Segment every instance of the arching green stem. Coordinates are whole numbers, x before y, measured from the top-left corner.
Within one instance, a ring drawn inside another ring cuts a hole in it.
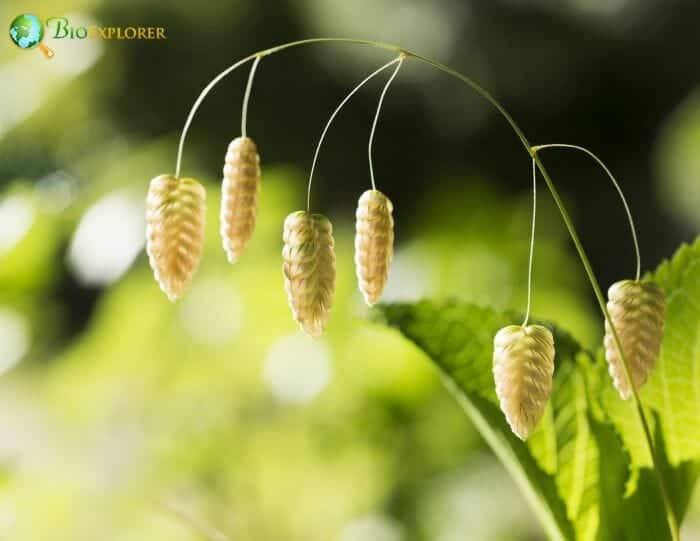
[[[249,61],[276,53],[286,49],[301,45],[319,43],[334,42],[370,46],[383,49],[392,50],[399,53],[403,52],[400,47],[390,44],[365,40],[342,38],[311,38],[287,43],[254,53],[236,62],[225,69],[215,76],[205,87],[201,92],[195,101],[189,112],[182,130],[179,141],[176,160],[175,177],[179,179],[181,167],[182,158],[186,137],[197,110],[210,91],[224,78]]]
[[[670,530],[673,541],[679,541],[678,523],[672,507],[669,493],[656,451],[646,415],[635,387],[631,382],[628,363],[609,313],[599,284],[574,225],[556,188],[541,160],[519,126],[504,107],[485,89],[472,79],[449,67],[432,59],[412,52],[392,44],[365,40],[342,38],[313,38],[283,44],[257,52],[235,63],[217,75],[204,89],[195,102],[187,118],[179,143],[175,177],[179,176],[182,153],[185,137],[197,109],[207,94],[219,81],[239,67],[254,58],[267,56],[300,45],[331,42],[361,45],[390,50],[427,64],[463,82],[490,103],[508,123],[518,137],[526,151],[535,162],[555,202],[583,265],[601,310],[610,327],[631,388],[636,408],[645,436],[665,507]],[[562,537],[561,532],[556,532]]]
[[[541,162],[537,153],[533,151],[533,156],[553,197],[568,230],[588,277],[600,308],[610,328],[619,354],[622,362],[626,378],[631,389],[634,403],[645,436],[665,507],[670,531],[673,541],[680,541],[678,522],[671,503],[670,494],[663,475],[659,458],[655,448],[649,424],[636,388],[632,379],[628,361],[622,347],[618,332],[612,322],[602,291],[571,219],[549,175]]]

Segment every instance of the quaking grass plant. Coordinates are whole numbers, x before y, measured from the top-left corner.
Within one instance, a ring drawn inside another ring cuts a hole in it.
[[[221,210],[221,234],[224,249],[230,262],[238,261],[253,235],[261,176],[257,146],[247,134],[247,112],[256,69],[266,57],[297,46],[333,42],[375,47],[391,51],[397,56],[368,75],[351,90],[329,117],[315,150],[309,174],[306,209],[292,212],[284,222],[283,274],[290,307],[302,330],[314,337],[322,334],[329,320],[335,281],[335,258],[332,225],[325,216],[311,211],[311,191],[314,171],[325,136],[340,110],[366,83],[389,68],[394,68],[380,95],[369,135],[368,154],[371,188],[360,196],[356,215],[355,262],[359,288],[368,306],[376,304],[388,279],[393,252],[394,228],[391,199],[377,189],[372,160],[372,147],[382,105],[391,84],[406,62],[422,62],[460,81],[489,102],[509,124],[532,160],[533,205],[528,272],[528,300],[523,324],[504,326],[493,339],[492,368],[498,402],[512,432],[522,441],[548,429],[552,417],[551,394],[556,400],[557,384],[554,380],[557,344],[551,329],[542,324],[529,324],[532,294],[532,271],[535,233],[537,171],[541,174],[573,242],[605,320],[605,355],[615,388],[622,399],[632,398],[634,409],[653,468],[653,474],[666,518],[669,538],[679,541],[679,521],[672,500],[660,443],[653,438],[651,425],[638,393],[652,372],[663,340],[665,300],[663,290],[651,281],[641,279],[641,258],[632,216],[619,184],[604,163],[589,150],[579,146],[563,144],[532,145],[506,109],[491,94],[472,79],[436,61],[391,44],[343,38],[317,38],[288,43],[253,53],[220,72],[202,91],[189,112],[180,137],[174,175],[160,175],[152,181],[148,197],[148,251],[156,279],[173,302],[182,294],[199,264],[203,238],[204,189],[196,180],[179,178],[186,136],[201,102],[222,79],[243,65],[252,63],[242,105],[241,132],[229,145],[223,171]],[[546,149],[571,149],[587,154],[603,168],[621,197],[631,229],[637,264],[635,278],[612,284],[607,303],[570,216],[539,154]],[[603,531],[599,520],[593,530],[580,528],[568,506],[563,518],[557,500],[520,484],[531,498],[548,534],[555,539],[618,539],[617,534]],[[464,407],[513,474],[530,476],[532,448],[508,439],[513,456],[503,451],[503,443],[494,438],[479,406],[468,400]],[[397,324],[404,334],[421,343],[400,320]],[[582,532],[600,532],[596,537]],[[393,311],[387,308],[389,321]],[[521,461],[520,469],[512,461]]]

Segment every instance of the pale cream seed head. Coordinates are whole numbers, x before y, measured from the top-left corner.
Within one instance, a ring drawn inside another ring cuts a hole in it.
[[[660,352],[663,335],[665,312],[665,296],[663,290],[654,283],[629,280],[624,280],[615,283],[609,288],[607,308],[625,354],[633,384],[637,390],[645,383],[654,367]],[[609,365],[609,371],[618,392],[623,399],[630,398],[632,391],[611,328],[606,320],[604,342],[606,359]]]
[[[503,328],[494,337],[493,369],[496,391],[501,407],[514,434],[523,440],[527,439],[541,418],[552,390],[555,352],[553,334],[546,328],[539,325],[522,326],[512,325]]]
[[[381,295],[387,281],[393,254],[394,230],[393,205],[387,196],[376,190],[367,190],[360,196],[356,213],[355,260],[359,288],[368,306],[373,306]]]
[[[200,262],[203,246],[205,218],[205,190],[201,184],[193,179],[178,179],[170,175],[159,175],[151,181],[147,198],[147,210],[146,214],[147,228],[146,234],[147,242],[146,248],[156,281],[171,301],[177,300],[182,294],[191,280]]]
[[[257,199],[261,181],[260,160],[255,143],[248,137],[238,137],[229,144],[225,159],[225,164],[223,169],[220,229],[223,247],[227,255],[229,262],[234,263],[240,256],[252,236],[255,227],[257,210]]]
[[[323,333],[328,322],[334,294],[336,276],[334,242],[331,223],[327,218],[319,214],[313,214],[303,211],[296,211],[287,216],[284,224],[283,241],[283,271],[289,304],[294,317],[304,332],[316,338]]]

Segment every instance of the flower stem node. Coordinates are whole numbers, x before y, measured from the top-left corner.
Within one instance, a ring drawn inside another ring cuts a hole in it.
[[[313,337],[318,337],[323,333],[328,322],[334,294],[336,273],[336,261],[331,223],[325,216],[304,211],[296,211],[287,216],[284,223],[283,269],[286,290],[290,307],[294,318],[299,324],[303,331]]]
[[[527,439],[541,418],[552,390],[555,352],[553,334],[546,328],[539,325],[511,325],[501,329],[494,337],[493,370],[496,388],[501,408],[513,433],[523,441]]]
[[[221,210],[220,218],[222,243],[229,262],[234,263],[240,256],[251,237],[255,228],[257,209],[257,199],[261,181],[260,160],[255,143],[248,137],[238,137],[229,144],[225,159],[223,171]]]
[[[386,283],[393,255],[394,232],[393,205],[386,195],[376,190],[367,190],[360,197],[356,213],[355,262],[359,288],[368,306],[373,306],[381,295]]]
[[[191,178],[179,179],[169,175],[159,175],[151,181],[147,198],[147,210],[146,214],[147,228],[147,253],[156,280],[171,301],[176,301],[183,293],[195,273],[201,258],[203,246],[206,207],[205,200],[205,189],[199,182]]]
[[[665,311],[665,296],[663,290],[657,285],[651,282],[643,282],[631,280],[623,280],[613,284],[609,289],[607,307],[628,364],[629,374],[627,374],[616,343],[615,337],[607,320],[605,326],[605,355],[614,384],[623,399],[628,399],[631,395],[630,379],[637,391],[646,382],[659,356],[663,335]]]

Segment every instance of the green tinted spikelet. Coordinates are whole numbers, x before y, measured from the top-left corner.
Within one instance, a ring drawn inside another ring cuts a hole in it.
[[[332,226],[329,220],[320,214],[312,214],[302,211],[296,211],[287,216],[284,225],[283,271],[289,303],[294,318],[305,332],[314,337],[320,336],[326,327],[333,299],[336,272],[335,263],[334,240],[332,234]]]
[[[220,223],[220,230],[224,249],[227,255],[229,262],[233,263],[238,259],[253,233],[256,221],[257,205],[257,198],[261,179],[260,160],[255,143],[249,137],[238,137],[231,142],[226,153],[223,171]]]
[[[521,439],[526,440],[541,418],[552,390],[555,351],[552,333],[545,327],[538,325],[521,326],[511,325],[499,330],[494,339],[493,368],[496,390],[501,408],[513,433]]]
[[[663,334],[665,311],[665,297],[662,289],[654,283],[623,280],[612,285],[609,289],[607,306],[611,319],[616,330],[629,368],[632,381],[637,390],[647,381],[659,355]],[[615,386],[623,399],[629,398],[632,393],[610,326],[606,320],[604,342],[606,359],[609,365],[609,371]]]
[[[151,181],[147,198],[146,220],[147,224],[147,253],[156,280],[171,301],[177,300],[182,294],[191,280],[199,264],[203,247],[205,216],[205,190],[201,184],[193,179],[178,179],[169,175],[160,175]]]
[[[368,306],[373,306],[381,295],[386,283],[393,255],[394,230],[393,211],[393,206],[390,200],[382,193],[376,190],[367,190],[360,197],[356,213],[355,262],[359,288]]]

